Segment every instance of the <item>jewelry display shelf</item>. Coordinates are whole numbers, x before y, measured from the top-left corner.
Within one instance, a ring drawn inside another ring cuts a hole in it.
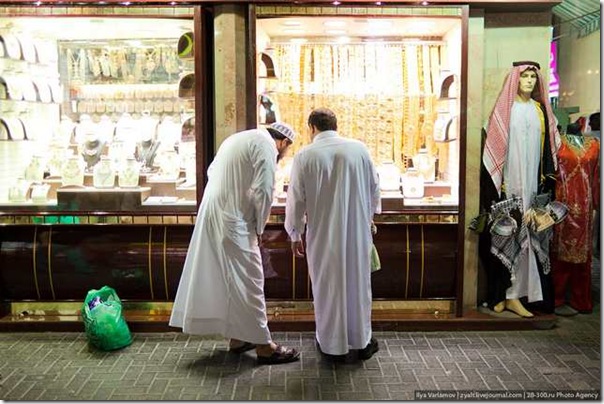
[[[89,187],[84,187],[80,188],[61,188],[57,189],[57,194],[58,206],[66,208],[86,210],[104,210],[108,211],[135,210],[141,207],[143,201],[147,199],[151,194],[151,188],[147,187],[127,188],[118,188],[100,189]]]
[[[153,176],[141,176],[141,186],[148,187],[151,189],[151,196],[173,197],[177,196],[177,188],[186,181],[184,178],[179,178],[175,180],[166,179],[158,178],[153,178]]]
[[[181,185],[176,187],[176,196],[177,196],[182,199],[195,201],[196,199],[196,187],[185,187]]]

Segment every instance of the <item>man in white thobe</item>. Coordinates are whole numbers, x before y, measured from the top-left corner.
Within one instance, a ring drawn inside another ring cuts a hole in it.
[[[297,258],[304,256],[303,234],[307,226],[306,243],[308,254],[307,261],[312,284],[317,342],[322,353],[340,359],[352,349],[358,351],[359,358],[368,360],[378,349],[377,341],[372,337],[371,322],[371,308],[372,304],[370,254],[372,244],[371,229],[373,214],[379,212],[381,207],[377,174],[366,146],[359,141],[340,137],[337,132],[337,118],[330,109],[321,108],[312,111],[307,122],[311,131],[312,143],[302,149],[294,156],[287,197],[285,227],[292,241],[292,251]]]
[[[185,333],[202,335],[219,334],[230,339],[230,352],[240,353],[255,348],[259,363],[273,364],[290,362],[299,359],[299,354],[295,349],[283,347],[273,342],[268,328],[264,292],[264,277],[259,246],[259,241],[270,213],[273,196],[277,160],[284,155],[295,136],[294,131],[287,124],[274,123],[268,127],[240,132],[232,135],[223,142],[208,170],[208,182],[204,192],[176,296],[169,325],[182,328]]]

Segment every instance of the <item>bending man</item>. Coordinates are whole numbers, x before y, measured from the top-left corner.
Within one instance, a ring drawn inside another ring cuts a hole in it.
[[[182,328],[185,333],[202,335],[219,334],[230,339],[230,351],[237,353],[256,348],[258,363],[273,364],[291,362],[299,359],[299,353],[294,349],[283,347],[273,342],[268,328],[264,292],[264,278],[258,242],[268,219],[273,198],[276,164],[293,142],[295,135],[290,126],[280,123],[274,123],[266,129],[253,129],[233,134],[223,142],[208,170],[208,181],[201,203],[170,320],[169,325]]]

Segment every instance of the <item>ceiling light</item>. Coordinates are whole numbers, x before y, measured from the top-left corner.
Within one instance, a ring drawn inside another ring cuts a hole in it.
[[[322,24],[326,27],[335,28],[340,28],[346,26],[346,22],[342,20],[329,20],[325,22]]]
[[[332,4],[337,6],[338,5],[342,4],[341,3],[341,2],[336,0],[336,2],[335,0]]]
[[[332,35],[341,35],[346,34],[346,30],[340,29],[330,29],[323,31],[327,34]]]
[[[293,20],[283,21],[282,25],[287,26],[293,27],[294,26],[300,26],[301,24],[301,22]]]
[[[377,1],[375,4],[379,6],[383,4],[382,3],[381,1]]]

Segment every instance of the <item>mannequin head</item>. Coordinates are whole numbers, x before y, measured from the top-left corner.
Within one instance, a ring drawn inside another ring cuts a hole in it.
[[[522,72],[519,77],[518,94],[523,100],[527,101],[530,99],[533,92],[537,84],[538,80],[537,73],[534,68],[528,68]]]
[[[522,67],[522,71],[520,72],[517,93],[523,101],[527,101],[531,98],[535,99],[539,99],[539,76],[538,71],[540,67],[539,63],[531,61],[518,61],[513,63],[513,67],[516,68],[520,66]]]

